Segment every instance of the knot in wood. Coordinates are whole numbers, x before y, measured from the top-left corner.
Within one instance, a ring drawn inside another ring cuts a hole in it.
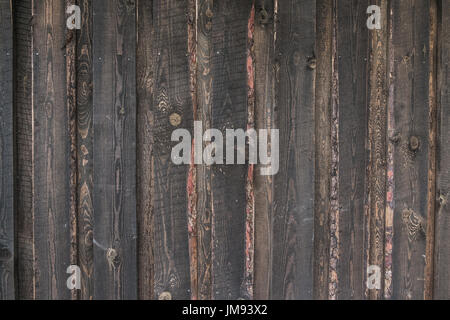
[[[164,291],[166,292],[163,292],[159,295],[158,300],[172,300],[172,296],[170,292]]]
[[[268,24],[269,22],[269,16],[268,12],[264,9],[262,9],[259,13],[259,15],[258,20],[260,24]]]
[[[420,141],[418,137],[416,136],[411,136],[409,142],[409,146],[411,151],[416,151],[418,150],[420,145]]]
[[[177,113],[172,113],[169,117],[170,124],[175,127],[179,126],[181,123],[181,116]]]

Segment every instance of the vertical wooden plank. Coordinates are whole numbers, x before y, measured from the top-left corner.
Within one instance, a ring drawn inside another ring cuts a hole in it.
[[[65,41],[63,48],[66,52],[65,56],[66,74],[66,109],[68,120],[68,131],[70,143],[69,148],[70,152],[69,157],[69,213],[70,251],[70,265],[78,265],[78,261],[77,212],[78,203],[77,198],[77,173],[78,169],[77,156],[78,152],[77,139],[77,93],[76,51],[77,37],[76,30],[70,30],[66,28]],[[75,287],[71,292],[73,301],[78,299],[78,291]],[[65,9],[75,4],[75,0],[65,0]],[[66,11],[66,20],[69,16]]]
[[[137,5],[137,54],[136,58],[137,76],[137,195],[138,256],[138,298],[148,300],[154,298],[153,289],[154,268],[153,261],[153,225],[154,225],[152,204],[153,176],[152,153],[153,155],[153,103],[154,83],[153,46],[154,42],[153,38],[154,34],[153,23],[153,2],[145,0],[138,0]]]
[[[202,126],[204,130],[211,129],[212,93],[212,58],[213,54],[212,37],[212,22],[215,16],[212,0],[201,0],[197,2],[197,46],[196,50],[197,72],[197,116],[195,120],[202,121]],[[198,272],[198,299],[211,299],[212,295],[212,281],[211,283],[212,261],[211,223],[212,217],[211,184],[211,167],[204,164],[197,166],[196,176],[197,184],[197,204],[196,208],[197,212]],[[204,147],[205,142],[201,142]]]
[[[280,142],[279,171],[274,178],[274,214],[272,282],[271,299],[311,299],[313,295],[313,253],[314,249],[313,236],[314,214],[315,141],[315,77],[316,59],[315,54],[316,0],[300,1],[278,1],[278,12],[279,22],[276,41],[276,53],[280,70],[276,86],[276,96],[277,124]]]
[[[33,222],[32,183],[33,178],[32,163],[33,146],[32,139],[32,113],[32,52],[31,48],[32,44],[32,0],[15,0],[14,5],[14,40],[15,51],[14,55],[15,81],[15,90],[14,94],[15,108],[14,114],[15,120],[15,193],[16,217],[15,221],[16,237],[16,263],[16,278],[17,288],[16,297],[20,299],[32,299],[34,295]]]
[[[317,34],[316,43],[317,65],[315,101],[315,134],[316,138],[315,145],[315,165],[316,169],[315,184],[315,192],[314,237],[315,241],[314,256],[314,298],[322,300],[328,299],[328,284],[330,235],[329,222],[329,213],[331,209],[330,193],[331,181],[331,120],[332,66],[333,9],[333,0],[318,0],[316,4],[316,12],[317,16],[316,25],[316,30],[320,30]]]
[[[255,63],[255,95],[256,99],[255,114],[255,125],[257,130],[262,129],[270,130],[274,127],[275,77],[275,45],[274,41],[275,29],[275,2],[272,0],[258,0],[255,5],[254,55]],[[254,186],[255,192],[254,198],[255,204],[254,210],[255,214],[255,240],[254,299],[269,299],[270,295],[270,286],[272,274],[271,269],[272,253],[271,249],[272,233],[272,212],[273,190],[273,177],[261,175],[260,166],[256,166]]]
[[[438,40],[439,45],[438,50],[438,83],[437,94],[439,110],[439,132],[437,166],[437,193],[438,201],[436,211],[436,239],[434,252],[435,256],[434,293],[434,299],[450,299],[450,271],[449,267],[450,263],[450,31],[448,27],[450,24],[450,0],[442,0],[439,7]]]
[[[198,232],[198,225],[197,202],[198,195],[197,184],[197,167],[194,162],[194,154],[191,149],[191,162],[189,168],[187,186],[186,188],[188,200],[188,224],[189,246],[190,265],[191,293],[191,300],[197,300],[198,298]],[[188,0],[188,36],[189,78],[190,89],[192,104],[193,119],[198,120],[197,86],[197,0]],[[193,137],[193,147],[195,142]]]
[[[14,190],[13,167],[13,35],[12,2],[9,0],[0,0],[0,21],[3,27],[0,33],[0,94],[1,98],[0,105],[0,300],[14,299],[15,295],[14,274],[14,207],[13,194]]]
[[[366,262],[362,266],[363,275],[367,275],[367,267],[372,266],[378,266],[383,274],[385,257],[385,217],[386,207],[387,137],[387,115],[388,93],[388,33],[389,9],[387,0],[381,0],[371,3],[379,6],[381,10],[381,28],[369,31],[369,48],[370,52],[368,62],[369,73],[368,78],[368,88],[367,93],[368,97],[367,134],[367,144],[368,150],[367,159],[367,172],[366,227],[368,231],[367,252]],[[366,289],[365,296],[371,299],[382,299],[384,295],[383,285],[384,281],[380,279],[381,288],[377,289]],[[363,287],[367,282],[367,276],[362,277]]]
[[[188,167],[183,165],[177,166],[171,161],[171,149],[176,143],[171,142],[172,131],[178,128],[183,128],[192,131],[192,102],[190,90],[189,56],[188,51],[187,30],[188,22],[187,17],[188,7],[186,1],[166,0],[154,0],[153,5],[154,37],[153,57],[155,85],[154,89],[152,109],[152,122],[154,143],[152,164],[153,168],[152,200],[154,213],[154,293],[156,298],[163,299],[188,299],[190,295],[190,269],[188,239],[188,223],[187,219],[188,209],[187,187]]]
[[[227,129],[247,129],[247,58],[248,20],[250,16],[251,1],[247,0],[238,2],[227,0],[225,1],[214,1],[213,9],[214,15],[212,22],[212,90],[211,127],[223,132]],[[227,165],[214,164],[211,168],[212,228],[212,299],[226,299],[249,298],[244,295],[245,289],[240,290],[244,285],[245,248],[246,184],[246,165]]]
[[[433,297],[434,275],[434,259],[436,202],[437,202],[436,185],[436,167],[437,163],[436,159],[437,149],[437,49],[438,25],[437,0],[430,0],[429,21],[429,51],[428,62],[429,66],[428,85],[429,94],[428,95],[428,119],[429,125],[428,144],[429,142],[428,150],[429,158],[428,158],[427,211],[426,216],[427,222],[424,228],[426,236],[426,245],[424,279],[424,299],[431,300]]]
[[[33,94],[34,136],[33,140],[34,148],[34,199],[34,247],[36,279],[35,284],[35,299],[70,299],[70,292],[66,286],[67,275],[66,270],[71,263],[70,258],[71,240],[70,235],[70,200],[69,183],[70,143],[68,114],[66,110],[66,63],[64,46],[65,42],[65,7],[63,1],[33,1]]]
[[[336,42],[338,89],[337,105],[338,141],[338,188],[337,192],[338,214],[337,220],[338,226],[338,255],[336,268],[337,276],[337,286],[335,294],[337,299],[363,299],[365,290],[364,278],[365,262],[364,229],[365,217],[364,213],[365,179],[365,156],[367,104],[366,94],[368,78],[367,74],[368,38],[368,30],[366,26],[368,1],[336,1],[337,21]]]
[[[77,92],[77,141],[78,179],[77,183],[78,201],[78,215],[77,219],[78,229],[78,262],[82,272],[81,277],[81,286],[80,299],[87,300],[93,299],[94,291],[94,287],[93,234],[94,223],[92,198],[93,194],[93,134],[92,75],[92,0],[81,0],[78,2],[81,12],[81,29],[78,33],[77,40],[76,70]]]
[[[393,1],[394,22],[392,40],[395,61],[394,80],[394,115],[396,127],[396,143],[394,153],[395,191],[394,228],[392,278],[393,291],[392,298],[397,299],[422,299],[424,294],[425,242],[424,232],[426,228],[428,164],[428,140],[429,128],[428,124],[429,66],[429,23],[430,1],[409,1]]]
[[[93,96],[94,162],[94,186],[93,197],[94,219],[94,299],[133,299],[137,298],[136,205],[136,91],[135,63],[136,43],[135,20],[135,3],[123,0],[106,1],[101,0],[93,2],[93,83],[94,87]]]

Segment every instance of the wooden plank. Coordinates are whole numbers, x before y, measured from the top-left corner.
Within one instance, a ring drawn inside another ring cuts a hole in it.
[[[211,31],[213,55],[211,59],[212,81],[212,94],[211,127],[223,131],[227,129],[247,129],[247,60],[248,20],[250,16],[251,0],[237,2],[228,0],[225,1],[215,1],[213,7],[212,31]],[[244,288],[245,248],[246,186],[246,176],[247,168],[243,165],[225,165],[215,164],[211,166],[212,232],[212,299],[227,299],[248,298]]]
[[[338,90],[337,105],[338,162],[337,167],[338,172],[337,176],[338,186],[337,195],[338,207],[337,228],[335,229],[338,249],[336,270],[337,286],[330,290],[331,297],[339,299],[363,299],[365,290],[364,279],[365,262],[364,231],[365,216],[364,212],[365,182],[365,157],[367,102],[366,92],[368,79],[367,72],[368,32],[366,25],[368,1],[349,2],[337,1],[337,29],[336,33],[337,41],[337,85]]]
[[[13,165],[13,31],[12,8],[12,2],[8,0],[0,0],[0,21],[3,27],[0,33],[0,143],[0,300],[14,299],[15,295],[14,251],[14,203],[13,194],[14,190]]]
[[[34,2],[33,12],[34,16],[33,35],[33,96],[34,134],[33,138],[34,174],[34,196],[33,200],[34,214],[34,256],[36,277],[35,282],[35,299],[70,299],[70,292],[66,286],[67,275],[66,270],[70,263],[71,238],[70,233],[70,199],[69,184],[70,174],[69,170],[70,152],[69,119],[66,110],[66,67],[65,50],[61,50],[65,43],[65,7],[63,1],[55,1],[48,0]]]
[[[93,156],[94,170],[93,182],[95,187],[93,192],[94,226],[94,299],[133,299],[137,298],[136,203],[136,98],[135,56],[136,48],[135,17],[135,3],[123,0],[110,1],[101,0],[93,2],[93,106],[93,125],[94,135],[93,146],[95,151]]]
[[[262,129],[271,130],[274,126],[275,79],[275,67],[274,69],[275,57],[274,35],[275,29],[275,12],[274,1],[270,0],[260,0],[255,3],[254,53],[255,67],[255,94],[256,98],[255,117],[255,126],[257,130]],[[261,175],[261,167],[257,166],[255,173],[254,187],[255,191],[254,197],[255,205],[254,209],[255,213],[255,246],[254,299],[269,299],[270,295],[270,286],[272,274],[271,271],[272,211],[273,187],[273,177]]]
[[[153,155],[153,138],[152,134],[154,90],[153,39],[154,32],[153,27],[153,3],[145,0],[138,0],[137,5],[137,99],[137,215],[138,237],[138,298],[148,300],[154,298],[153,287],[154,274],[153,255],[153,231],[154,225],[152,205],[153,175],[152,157]]]
[[[290,0],[278,2],[278,16],[276,48],[278,74],[276,88],[276,123],[280,138],[279,172],[274,178],[273,248],[272,283],[271,299],[311,299],[313,295],[313,262],[314,188],[315,166],[314,128],[315,118],[315,71],[316,63],[315,50],[316,0],[300,1]]]
[[[152,196],[154,223],[154,294],[157,299],[188,299],[190,295],[190,269],[188,239],[188,223],[187,218],[188,210],[187,187],[188,167],[184,165],[176,166],[171,159],[171,147],[177,143],[171,142],[171,132],[177,128],[184,128],[192,131],[192,102],[190,90],[188,42],[188,22],[186,14],[188,9],[187,1],[165,0],[154,0],[153,6],[154,40],[153,49],[154,63],[154,75],[155,83],[152,108],[152,123],[154,144],[152,158],[153,173]]]
[[[387,152],[387,116],[388,94],[388,36],[389,32],[388,25],[389,9],[387,0],[380,0],[369,3],[380,6],[381,22],[381,28],[369,31],[369,48],[370,52],[368,62],[368,84],[367,139],[368,152],[367,157],[367,167],[366,186],[367,190],[366,207],[366,228],[368,232],[364,249],[367,249],[366,263],[362,263],[363,285],[367,282],[367,270],[364,269],[370,266],[377,266],[384,274],[385,250],[386,195]],[[385,282],[380,279],[380,287],[373,289],[365,288],[364,297],[372,299],[381,299],[385,296],[382,284]]]
[[[427,223],[424,229],[426,236],[425,268],[424,273],[424,299],[429,300],[433,299],[434,275],[434,257],[435,235],[435,224],[437,196],[436,189],[436,180],[437,174],[436,170],[437,160],[437,83],[437,59],[438,15],[437,0],[430,0],[429,21],[429,51],[428,62],[429,66],[428,85],[429,94],[428,97],[429,130],[428,139],[428,160],[427,211],[426,215]]]
[[[197,203],[196,207],[197,215],[197,243],[198,265],[197,279],[198,283],[198,299],[204,300],[212,298],[212,259],[211,225],[212,215],[211,186],[211,167],[204,164],[196,166],[197,194]],[[212,58],[213,54],[212,37],[212,22],[214,18],[213,5],[213,0],[198,0],[197,37],[196,59],[197,63],[197,99],[198,103],[196,120],[202,121],[202,126],[204,130],[210,129],[211,125],[212,95]],[[203,147],[206,143],[202,143]]]
[[[422,299],[424,294],[425,244],[425,238],[423,230],[426,226],[428,165],[428,137],[429,131],[428,120],[429,70],[429,13],[430,1],[412,1],[393,1],[394,22],[392,40],[395,63],[395,67],[393,71],[394,83],[394,97],[395,139],[394,162],[395,190],[394,229],[392,271],[393,299]]]
[[[189,166],[187,185],[188,209],[188,224],[189,246],[191,291],[191,300],[198,300],[198,293],[199,289],[198,284],[198,271],[199,267],[198,260],[198,227],[197,200],[198,196],[197,183],[197,167],[193,160],[195,157],[191,149],[191,162]],[[188,46],[189,68],[189,79],[192,104],[193,119],[198,121],[197,84],[197,0],[188,0]],[[195,136],[192,140],[194,145]]]
[[[436,220],[435,263],[434,286],[434,299],[450,299],[450,271],[449,267],[450,261],[450,31],[448,27],[450,23],[450,0],[444,0],[440,2],[439,12],[440,16],[438,26],[439,43],[438,52],[438,82],[437,95],[439,110],[439,132],[437,166],[437,195]]]
[[[81,0],[79,3],[81,14],[81,30],[79,31],[76,39],[77,43],[76,67],[77,95],[76,103],[77,105],[77,148],[78,170],[78,179],[77,183],[78,203],[77,221],[78,227],[78,261],[81,271],[81,289],[79,298],[85,300],[93,300],[94,290],[93,286],[94,282],[93,231],[94,223],[92,198],[93,194],[93,135],[92,74],[92,0]]]
[[[332,49],[333,27],[333,0],[317,0],[317,13],[316,30],[322,30],[317,33],[316,46],[317,61],[315,113],[315,130],[316,140],[315,147],[316,153],[315,164],[316,168],[315,185],[315,192],[314,237],[315,241],[314,256],[314,299],[324,300],[328,299],[328,282],[330,241],[329,214],[331,207],[330,189],[331,185],[331,165],[332,161],[331,146],[331,128],[332,116],[331,112],[332,75]]]
[[[69,219],[70,245],[70,265],[78,265],[78,240],[77,207],[78,209],[77,193],[78,189],[77,184],[78,176],[77,178],[78,167],[77,156],[78,152],[77,137],[77,87],[76,54],[77,35],[75,30],[70,30],[66,28],[65,41],[63,48],[66,52],[65,55],[66,77],[66,109],[68,120],[68,131],[70,142],[69,148],[70,152],[69,157]],[[72,300],[78,300],[78,289],[75,288],[71,290]],[[75,0],[65,0],[65,9],[75,4]],[[66,20],[70,15],[66,13]]]
[[[31,65],[32,53],[31,49],[32,43],[32,0],[16,0],[14,4],[15,70],[15,113],[15,174],[16,178],[15,193],[16,217],[15,224],[17,241],[16,246],[17,263],[16,268],[17,289],[16,297],[20,299],[32,299],[34,295],[33,230],[32,187],[33,174],[32,169],[33,164],[32,159],[32,133],[32,72]]]

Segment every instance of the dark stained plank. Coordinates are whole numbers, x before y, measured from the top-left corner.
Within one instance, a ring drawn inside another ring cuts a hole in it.
[[[279,70],[276,86],[276,127],[279,131],[279,173],[274,176],[273,231],[273,255],[271,299],[311,299],[313,295],[313,255],[314,249],[313,230],[314,222],[315,134],[315,91],[316,61],[315,50],[316,0],[301,1],[289,0],[278,2],[278,18],[276,44],[277,66]]]
[[[85,300],[89,300],[93,299],[94,291],[94,279],[93,232],[94,222],[92,196],[93,198],[93,133],[92,74],[92,0],[80,0],[78,3],[81,13],[81,29],[77,32],[76,63],[76,73],[77,89],[76,93],[77,115],[77,144],[78,178],[77,184],[78,204],[77,220],[78,230],[78,261],[81,272],[81,289],[79,298]]]
[[[196,207],[197,217],[197,252],[198,258],[197,285],[198,289],[197,296],[200,300],[211,299],[212,295],[212,259],[211,225],[212,217],[211,184],[211,167],[204,164],[196,166],[197,203]],[[204,130],[211,128],[212,94],[212,63],[211,59],[213,55],[212,36],[212,22],[214,18],[213,5],[213,0],[202,0],[197,3],[198,16],[197,19],[197,42],[196,51],[197,73],[196,85],[197,87],[197,115],[194,120],[202,121],[202,126]],[[205,147],[205,142],[201,144]]]
[[[365,172],[366,168],[365,157],[367,102],[366,94],[368,78],[367,74],[368,30],[366,26],[368,1],[337,1],[336,59],[338,96],[337,100],[337,116],[338,152],[337,175],[338,186],[337,193],[338,213],[336,224],[337,255],[336,268],[337,283],[330,291],[330,296],[337,299],[363,299],[365,290],[364,277],[365,271],[364,220]]]
[[[437,166],[438,171],[437,178],[437,189],[436,222],[435,263],[434,286],[434,299],[450,299],[450,271],[449,267],[450,261],[450,31],[448,27],[450,23],[450,0],[444,0],[440,2],[439,18],[438,41],[439,45],[438,50],[438,87],[437,95],[439,110],[439,115],[440,123],[438,128],[439,132]]]
[[[387,0],[381,0],[369,3],[380,6],[381,11],[381,29],[369,31],[369,48],[370,52],[368,62],[368,88],[367,93],[368,97],[367,126],[367,168],[366,185],[367,189],[366,210],[366,228],[368,239],[364,244],[363,249],[367,250],[366,263],[361,264],[362,270],[357,270],[367,276],[367,272],[363,266],[378,266],[383,274],[385,257],[385,227],[386,195],[387,135],[388,76],[388,36],[389,32],[388,25],[389,9]],[[366,288],[365,297],[372,299],[380,299],[384,298],[383,278],[380,278],[380,288],[370,289]],[[362,280],[363,287],[368,280],[365,275]],[[354,244],[358,247],[358,241]],[[364,72],[363,68],[360,72]]]
[[[211,58],[212,86],[211,128],[219,129],[224,134],[226,129],[247,129],[247,54],[248,20],[250,16],[251,6],[251,0],[237,1],[225,0],[227,1],[214,1],[213,8],[212,29],[211,33],[213,54]],[[211,168],[211,188],[212,210],[211,222],[212,254],[212,299],[226,299],[249,298],[246,294],[244,279],[245,267],[245,239],[246,207],[246,181],[247,167],[243,165],[227,165],[213,164]]]
[[[15,70],[15,110],[14,114],[15,120],[15,201],[16,209],[15,213],[16,247],[17,262],[16,267],[16,281],[17,285],[16,298],[21,299],[33,299],[34,293],[33,235],[32,185],[33,174],[32,169],[32,134],[32,76],[31,63],[32,53],[31,49],[32,37],[31,21],[32,15],[32,0],[16,0],[14,4]]]
[[[154,275],[153,252],[153,231],[154,225],[152,204],[153,176],[152,155],[153,157],[153,136],[152,132],[153,114],[154,73],[153,44],[153,1],[143,0],[138,0],[137,5],[137,54],[136,58],[137,76],[137,195],[137,215],[138,237],[138,298],[147,300],[153,299],[154,295],[153,279]]]
[[[274,127],[275,75],[275,49],[274,45],[275,9],[273,0],[258,0],[255,4],[254,56],[255,64],[255,126],[257,130],[262,129],[266,129],[270,130]],[[254,299],[269,299],[270,295],[270,286],[272,274],[271,269],[272,211],[271,203],[273,198],[273,177],[262,175],[258,165],[255,171],[254,189],[255,213],[255,225],[254,234],[255,238],[254,283]]]
[[[48,0],[33,2],[34,25],[33,30],[33,102],[34,128],[33,145],[34,176],[33,180],[34,236],[34,259],[36,276],[35,281],[35,299],[70,299],[71,293],[66,286],[67,275],[66,270],[71,263],[70,258],[71,246],[70,223],[70,198],[69,185],[70,173],[69,168],[70,154],[69,120],[66,108],[66,67],[65,50],[61,50],[65,43],[65,7],[63,1],[55,1]]]
[[[187,181],[189,167],[185,165],[175,165],[171,159],[171,147],[177,144],[171,141],[172,131],[180,127],[192,131],[192,101],[190,89],[190,81],[188,45],[188,5],[186,1],[164,0],[153,0],[154,41],[153,46],[154,81],[153,101],[151,108],[151,121],[154,142],[152,154],[152,195],[154,238],[154,293],[156,299],[190,299],[190,270],[188,236],[188,216]]]
[[[430,1],[412,1],[393,1],[394,22],[392,38],[394,65],[393,75],[394,79],[394,93],[395,144],[394,158],[395,194],[393,254],[392,269],[392,299],[422,299],[424,295],[425,247],[426,240],[422,229],[426,229],[427,210],[428,150],[428,139],[429,129],[428,125],[429,65],[429,13]]]
[[[330,239],[329,220],[329,215],[331,207],[330,189],[331,183],[331,122],[332,64],[333,11],[333,0],[318,0],[316,4],[317,11],[316,29],[321,31],[317,33],[316,44],[317,64],[315,103],[316,103],[315,120],[315,133],[316,137],[315,150],[315,165],[316,169],[315,184],[314,245],[314,299],[324,300],[328,299],[328,283]]]
[[[15,295],[14,276],[14,203],[13,196],[14,190],[13,167],[13,31],[12,8],[12,2],[8,0],[0,0],[0,21],[2,25],[2,29],[0,33],[0,143],[0,300],[14,299]]]
[[[100,0],[93,2],[93,126],[94,133],[93,146],[95,151],[93,157],[93,176],[94,240],[94,299],[137,299],[136,200],[136,70],[135,60],[136,46],[135,19],[135,3],[123,0]]]

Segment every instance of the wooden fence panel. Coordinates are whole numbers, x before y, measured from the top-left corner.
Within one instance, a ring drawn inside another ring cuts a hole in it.
[[[135,74],[136,66],[135,3],[123,0],[105,1],[101,0],[93,2],[93,125],[94,134],[93,147],[94,174],[93,179],[94,237],[94,299],[133,299],[137,298],[136,201],[136,80]]]
[[[450,299],[450,293],[450,231],[450,139],[450,49],[450,31],[448,27],[450,23],[450,1],[444,0],[441,3],[438,33],[439,37],[438,56],[438,98],[440,126],[439,131],[437,168],[438,166],[437,189],[436,226],[435,266],[434,289],[434,298],[439,299]]]
[[[227,0],[225,1],[214,1],[211,37],[212,45],[211,70],[212,84],[211,127],[220,130],[223,134],[226,129],[247,129],[247,55],[248,21],[251,9],[251,1],[247,0],[238,2]],[[212,299],[236,299],[247,293],[244,287],[244,270],[246,254],[244,245],[245,241],[246,185],[246,167],[242,165],[229,166],[214,164],[211,168],[211,204],[212,213],[211,217],[212,287]]]
[[[14,299],[15,295],[14,276],[14,203],[13,193],[14,189],[13,164],[13,34],[12,3],[8,0],[0,0],[0,19],[3,29],[0,35],[0,145],[0,300]]]
[[[427,62],[429,53],[429,21],[430,1],[398,1],[393,3],[394,16],[392,42],[395,67],[393,71],[394,83],[394,98],[395,138],[394,161],[395,190],[394,229],[392,273],[393,299],[420,299],[424,297],[425,243],[425,236],[424,232],[427,218],[428,140],[429,129],[428,124],[429,66]]]
[[[188,228],[187,215],[188,211],[187,188],[188,167],[184,165],[178,166],[171,161],[171,146],[175,145],[171,140],[172,131],[178,128],[188,129],[192,134],[192,104],[189,83],[189,70],[187,16],[188,5],[186,1],[166,1],[158,0],[153,2],[154,39],[153,46],[155,87],[153,93],[152,115],[153,137],[154,141],[152,158],[153,174],[152,194],[154,222],[154,292],[155,298],[164,299],[190,299],[190,270],[188,240]]]
[[[449,120],[448,67],[450,2],[446,0],[352,1],[342,0],[137,0],[0,0],[0,93],[0,299],[415,299],[450,298],[449,253]],[[250,157],[250,140],[246,141],[245,163],[236,164],[236,146],[227,164],[226,130],[257,130],[259,143],[262,129],[278,129],[279,136],[269,133],[268,149],[279,154],[279,172],[265,177],[261,153],[256,164]],[[68,265],[80,266],[81,290],[67,289]],[[67,6],[80,6],[80,29],[72,30],[66,26]],[[177,165],[171,157],[180,142],[193,148],[183,148],[184,163]],[[380,7],[380,28],[369,27],[375,16],[369,9],[372,4]],[[180,137],[172,136],[176,129],[187,129],[191,136]],[[203,134],[213,128],[211,140]],[[222,155],[217,146],[224,144]]]
[[[365,147],[367,132],[367,117],[368,111],[366,94],[368,78],[368,31],[366,25],[367,16],[365,12],[369,1],[337,1],[336,12],[336,37],[334,61],[333,114],[333,127],[332,132],[333,154],[337,162],[333,164],[333,173],[335,182],[332,181],[332,204],[330,225],[331,237],[330,275],[331,279],[330,298],[345,299],[362,299],[364,295],[364,276],[366,248],[364,241],[366,217],[364,213],[365,181]]]
[[[279,172],[274,176],[273,231],[273,257],[271,299],[311,299],[313,295],[313,262],[314,186],[315,166],[314,129],[315,109],[315,31],[316,1],[280,1],[278,11],[279,21],[277,27],[276,50],[278,73],[277,77],[275,111],[276,126],[279,130]]]
[[[17,265],[16,276],[17,280],[16,297],[20,299],[34,299],[34,280],[35,276],[33,250],[33,199],[32,195],[33,167],[33,144],[32,140],[33,134],[32,124],[33,120],[32,105],[32,0],[15,0],[14,5],[14,15],[15,79],[14,107],[15,121],[15,199],[16,211],[15,209],[16,247]]]
[[[81,270],[81,286],[80,299],[91,300],[94,294],[94,254],[93,250],[94,226],[94,213],[92,200],[93,194],[93,131],[92,124],[93,120],[92,97],[92,0],[80,0],[79,2],[81,13],[81,28],[77,36],[76,51],[77,49],[76,65],[77,97],[76,95],[77,111],[77,139],[78,179],[77,183],[78,209],[77,215],[78,231],[78,264]]]
[[[65,42],[65,8],[62,1],[55,1],[47,0],[34,3],[33,11],[34,15],[33,36],[33,109],[34,119],[33,146],[34,150],[33,183],[34,191],[33,206],[34,212],[35,280],[35,299],[70,299],[70,292],[66,286],[66,270],[70,263],[70,217],[69,213],[70,203],[69,183],[70,175],[69,169],[70,155],[69,119],[66,107],[66,62],[64,46]]]

